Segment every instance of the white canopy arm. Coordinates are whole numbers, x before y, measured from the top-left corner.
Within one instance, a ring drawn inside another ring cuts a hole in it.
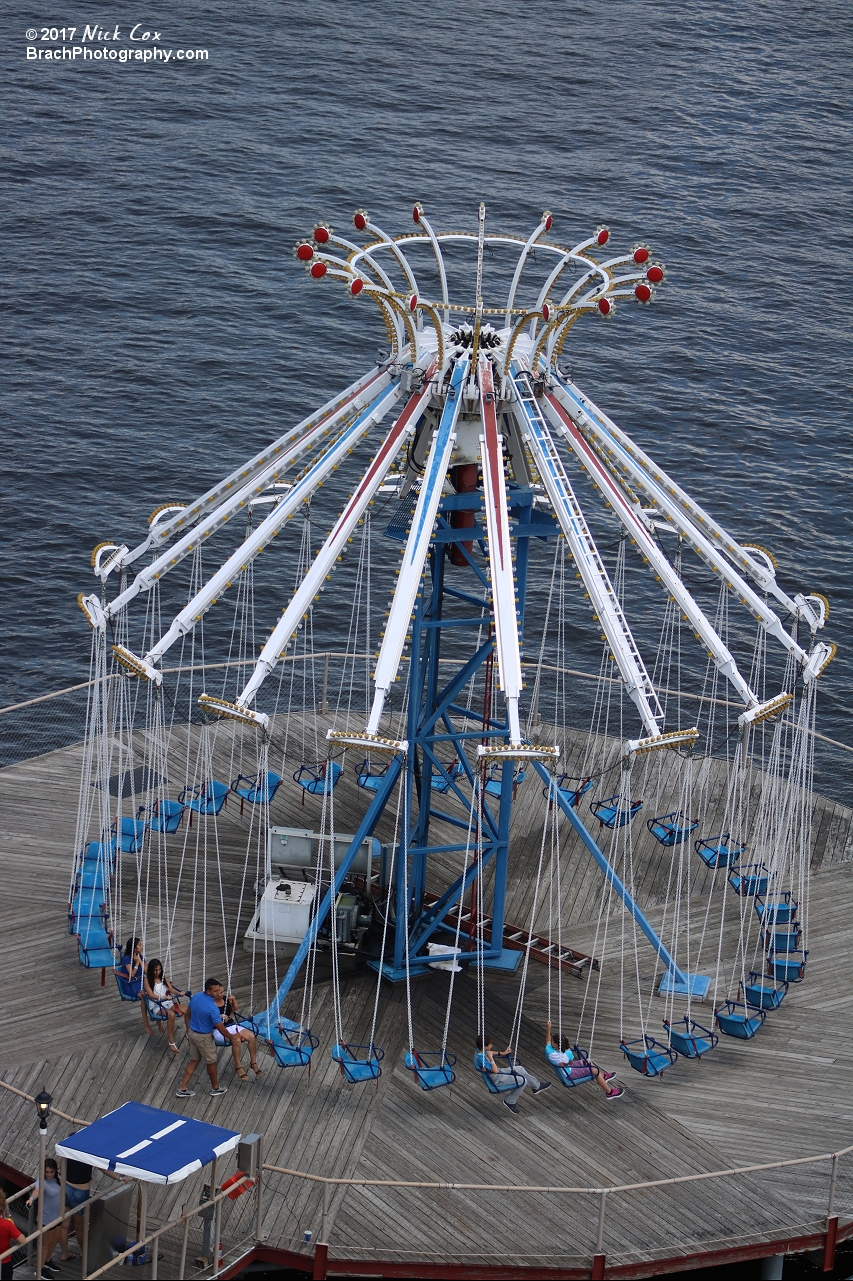
[[[320,442],[340,421],[358,410],[384,391],[392,381],[391,374],[386,371],[371,385],[330,415],[306,431],[294,428],[294,433],[301,432],[290,444],[277,451],[277,456],[246,484],[236,490],[170,548],[141,570],[132,583],[103,609],[102,625],[114,618],[140,593],[148,590],[204,541],[278,478],[298,458]]]
[[[635,705],[649,736],[660,735],[663,715],[655,690],[624,614],[553,441],[547,424],[525,375],[512,368],[511,383],[516,397],[514,409],[518,416],[522,437],[529,448],[588,593],[594,611],[603,628],[628,693]]]
[[[382,419],[395,403],[399,395],[399,384],[395,382],[382,393],[342,434],[339,438],[287,493],[265,519],[237,549],[176,617],[169,629],[145,657],[144,662],[152,667],[179,637],[189,632],[239,574],[277,534],[284,523],[325,479],[374,424]]]
[[[375,692],[367,729],[368,735],[376,735],[388,692],[397,674],[432,535],[442,491],[456,437],[456,426],[462,403],[462,390],[469,366],[469,357],[463,356],[455,365],[440,422],[433,438],[426,464],[422,485],[405,547],[393,600],[374,674]]]
[[[519,703],[522,686],[522,676],[513,563],[505,479],[503,441],[498,432],[492,368],[487,357],[481,354],[478,361],[482,434],[480,438],[493,605],[500,686],[506,701],[511,746],[521,746]]]
[[[348,410],[356,409],[375,397],[390,380],[390,375],[384,370],[376,367],[289,430],[214,486],[188,506],[181,506],[169,519],[152,521],[147,538],[117,563],[124,567],[136,561],[151,548],[160,546],[174,534],[192,524],[226,499],[235,486],[242,488],[259,471],[277,463],[283,451],[318,424],[336,422]]]
[[[619,486],[578,431],[565,409],[554,395],[546,395],[544,402],[545,411],[549,419],[565,438],[587,471],[599,486],[626,530],[639,547],[643,556],[650,562],[665,588],[679,605],[719,670],[732,685],[747,708],[759,705],[759,701],[739,671],[732,655],[654,540],[641,519],[627,499]]]
[[[599,426],[597,431],[592,427],[589,432],[607,448],[632,476],[637,484],[701,557],[716,576],[750,609],[761,626],[772,635],[804,666],[808,661],[808,655],[784,627],[778,616],[721,554],[723,550],[718,540],[716,544],[687,516],[685,507],[675,501],[665,488],[663,480],[656,482],[622,445]],[[572,421],[575,432],[579,432],[581,421],[587,426],[594,421],[578,404],[571,392],[557,383],[552,396]],[[708,524],[709,518],[697,508],[694,517],[704,525]],[[582,463],[589,455],[589,442],[585,442],[588,449],[580,456]]]
[[[561,401],[574,416],[580,428],[591,431],[607,448],[620,447],[620,460],[632,462],[631,473],[639,479],[641,474],[702,528],[703,533],[743,572],[747,573],[763,590],[772,594],[793,616],[806,619],[813,628],[823,626],[823,618],[809,606],[792,599],[780,588],[770,565],[756,558],[680,487],[678,483],[582,392],[560,381],[557,386]]]
[[[365,473],[263,648],[251,677],[236,700],[237,705],[246,706],[253,701],[261,685],[283,655],[290,639],[344,550],[348,539],[375,494],[406,439],[413,434],[419,418],[433,393],[429,384],[436,367],[434,363],[425,373],[425,388],[412,396]]]

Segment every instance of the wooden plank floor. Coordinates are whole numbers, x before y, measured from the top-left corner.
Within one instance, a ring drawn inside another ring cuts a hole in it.
[[[99,973],[81,969],[64,926],[82,750],[72,747],[0,771],[0,855],[4,892],[0,908],[6,1035],[0,1044],[1,1078],[32,1094],[47,1085],[61,1110],[91,1119],[130,1098],[265,1136],[267,1160],[303,1170],[348,1177],[596,1185],[644,1180],[837,1148],[853,1140],[849,1085],[853,1053],[853,962],[848,937],[853,902],[851,812],[816,796],[809,973],[751,1043],[726,1041],[701,1064],[681,1062],[658,1083],[625,1071],[626,1098],[609,1104],[594,1087],[522,1097],[522,1116],[512,1117],[469,1067],[476,1020],[475,982],[465,974],[457,979],[448,1046],[460,1056],[454,1088],[424,1095],[401,1066],[407,1038],[405,993],[388,987],[381,993],[377,1039],[387,1052],[379,1087],[347,1087],[327,1053],[334,1035],[330,987],[322,982],[315,993],[312,1026],[322,1039],[310,1073],[266,1068],[261,1080],[240,1084],[223,1053],[224,1098],[210,1099],[204,1086],[190,1102],[174,1099],[185,1052],[175,1061],[161,1036],[148,1039],[136,1008],[119,1002],[113,983],[101,989]],[[594,1246],[598,1207],[583,1198],[370,1188],[341,1190],[332,1198],[332,1252],[353,1257],[501,1259],[529,1262],[588,1260]],[[612,1197],[604,1247],[613,1260],[653,1258],[678,1242],[687,1247],[817,1220],[825,1211],[827,1173],[806,1167],[794,1175],[764,1175]],[[221,861],[217,864],[212,824],[198,823],[169,850],[170,876],[186,856],[169,964],[178,982],[232,965],[232,983],[248,1008],[252,990],[251,959],[239,945],[230,957],[237,917],[242,931],[254,902],[252,879],[245,877],[251,822],[231,800],[216,826]],[[520,787],[513,822],[509,919],[528,920],[545,805],[535,776]],[[319,1231],[320,1193],[317,1185],[271,1176],[263,1227],[270,1243],[299,1249],[305,1230]],[[564,913],[574,947],[592,951],[601,880],[573,835],[565,836]],[[613,916],[602,964],[594,1054],[606,1067],[620,1066],[619,917]],[[31,1169],[37,1152],[31,1105],[3,1091],[0,1156],[18,1168]],[[448,976],[435,972],[412,988],[416,1036],[422,1049],[441,1043]],[[548,971],[536,965],[530,969],[521,1044],[524,1062],[543,1075],[542,1028],[548,1007]],[[121,932],[138,931],[144,914],[149,953],[168,944],[165,910],[150,887],[147,905],[124,895]],[[350,1039],[368,1037],[375,991],[370,974],[358,974],[345,983],[343,1019]],[[655,921],[668,869],[656,846],[636,842],[642,901]],[[275,798],[273,823],[318,827],[320,801],[305,799],[288,780]],[[520,979],[489,978],[486,1009],[496,1040],[508,1034]],[[337,827],[353,831],[368,800],[347,775],[336,792]],[[252,1233],[249,1197],[228,1206],[224,1227],[226,1245]],[[573,1031],[583,1002],[584,982],[564,977],[563,1020]],[[199,1189],[192,1184],[154,1194],[153,1218],[165,1216]],[[227,778],[236,744],[222,732],[213,750],[217,776]],[[842,1164],[837,1206],[853,1211],[853,1163]],[[690,912],[694,938],[705,913],[707,886],[697,877]],[[222,917],[227,929],[218,942],[214,928],[202,955],[199,922]],[[723,804],[718,774],[708,784],[708,827]],[[654,977],[654,959],[647,947],[639,953],[647,993]],[[653,783],[663,810],[678,780]],[[663,1001],[652,997],[649,1029],[659,1032]],[[255,974],[254,1005],[265,1005],[266,979]],[[724,933],[731,953],[738,919],[730,909]],[[50,1137],[58,1141],[73,1128],[54,1120]],[[639,1033],[633,1009],[623,1016],[625,1032]],[[581,744],[569,742],[566,761],[579,760]],[[288,1010],[298,1015],[301,993],[293,992]],[[187,747],[174,733],[174,761]],[[194,893],[188,864],[201,868]],[[123,859],[126,890],[134,860]],[[708,930],[719,923],[715,901]]]

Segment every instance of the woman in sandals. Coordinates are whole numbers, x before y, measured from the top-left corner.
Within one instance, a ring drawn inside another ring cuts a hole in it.
[[[257,1078],[263,1074],[257,1062],[257,1041],[254,1032],[239,1024],[239,1005],[234,995],[230,993],[221,999],[214,998],[222,1013],[222,1021],[229,1033],[236,1039],[230,1041],[237,1074],[241,1080],[248,1080],[248,1073],[242,1069],[241,1057],[243,1041],[249,1046],[250,1065]],[[226,1043],[219,1032],[214,1031],[214,1040],[219,1044]]]
[[[158,1012],[164,1013],[166,1017],[169,1047],[173,1053],[177,1053],[178,1049],[175,1043],[175,1025],[176,1017],[184,1017],[188,1026],[189,1006],[183,1007],[179,1000],[187,994],[181,991],[165,976],[162,963],[159,959],[155,958],[148,963],[143,982],[144,995],[152,1004],[152,1012],[156,1020]]]

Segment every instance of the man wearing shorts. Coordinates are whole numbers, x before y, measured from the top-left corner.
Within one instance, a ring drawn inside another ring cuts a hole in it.
[[[211,1085],[210,1095],[219,1096],[227,1092],[227,1087],[219,1086],[214,1030],[218,1031],[228,1043],[236,1039],[228,1030],[222,1021],[221,1011],[215,1000],[224,998],[224,990],[218,980],[209,977],[204,984],[204,992],[193,995],[189,1004],[189,1019],[188,1044],[191,1057],[186,1067],[180,1088],[176,1092],[176,1096],[182,1098],[194,1097],[195,1091],[188,1088],[189,1082],[201,1062],[205,1063]]]

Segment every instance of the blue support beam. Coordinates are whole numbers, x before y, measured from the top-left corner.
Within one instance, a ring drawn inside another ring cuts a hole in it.
[[[555,786],[555,779],[541,761],[534,761],[534,766],[560,807],[609,882],[614,888],[665,966],[667,972],[663,977],[659,990],[661,993],[672,992],[676,994],[704,999],[710,987],[710,978],[703,975],[688,973],[680,968],[611,865],[561,790]]]
[[[319,930],[325,922],[347,875],[365,839],[371,837],[390,797],[402,767],[402,757],[394,756],[386,771],[339,867],[336,871],[329,889],[324,896],[268,1010],[254,1018],[263,1036],[278,1025],[280,1008],[316,939]]]

